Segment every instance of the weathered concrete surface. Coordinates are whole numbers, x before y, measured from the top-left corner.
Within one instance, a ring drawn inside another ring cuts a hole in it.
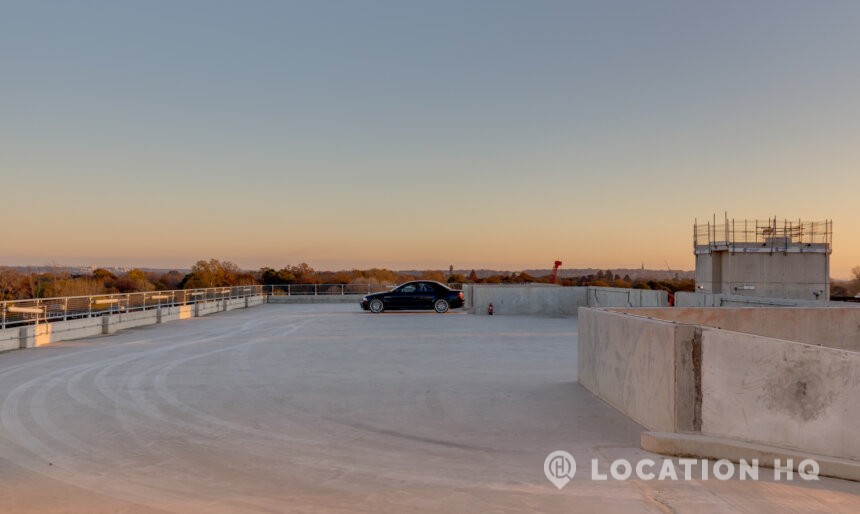
[[[860,351],[860,309],[850,307],[834,308],[706,308],[674,308],[658,309],[639,308],[635,309],[616,309],[621,312],[681,323],[694,324],[804,343],[854,351]]]
[[[650,430],[665,431],[693,429],[695,394],[691,359],[680,359],[679,354],[691,355],[692,351],[681,351],[692,343],[695,327],[683,327],[673,323],[636,317],[609,311],[582,308],[579,312],[578,374],[580,383],[599,397]]]
[[[778,447],[740,441],[732,439],[685,433],[651,432],[643,432],[641,436],[642,448],[647,451],[661,454],[683,457],[695,456],[699,458],[712,460],[725,459],[738,463],[743,460],[750,464],[756,458],[760,466],[773,469],[776,465],[781,469],[790,468],[796,472],[803,461],[813,459],[819,466],[819,476],[841,478],[860,482],[860,464],[856,461],[788,450]],[[792,475],[793,480],[801,480],[802,476]],[[782,473],[779,477],[787,479],[788,473]],[[805,467],[801,471],[809,472]]]
[[[467,309],[474,314],[487,314],[489,305],[493,303],[495,315],[533,315],[556,316],[576,316],[579,307],[655,307],[668,306],[668,294],[664,291],[660,291],[602,287],[564,287],[547,284],[500,285],[492,284],[465,284],[463,288]]]
[[[860,411],[857,407],[860,396],[860,353],[815,346],[723,330],[705,329],[702,334],[702,434],[733,438],[841,458],[860,460],[860,439],[856,430],[860,423]]]
[[[591,481],[588,462],[595,457],[603,474],[613,459],[661,458],[638,448],[642,428],[576,384],[576,319],[471,316],[405,313],[369,315],[352,305],[268,305],[175,324],[153,325],[90,340],[56,344],[0,355],[0,509],[15,512],[462,512],[693,512],[697,513],[799,511],[856,512],[860,507],[860,485],[826,478],[817,484],[694,480],[689,482]],[[581,466],[573,481],[560,492],[545,479],[542,467],[547,453],[560,449],[570,451]]]

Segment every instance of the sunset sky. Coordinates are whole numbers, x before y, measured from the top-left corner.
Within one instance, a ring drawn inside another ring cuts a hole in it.
[[[557,258],[566,267],[635,267],[693,269],[692,223],[712,216],[834,220],[833,277],[847,278],[860,256],[860,2],[838,1],[428,1],[29,1],[0,1],[0,193],[2,211],[0,265],[48,264],[188,267],[200,258],[230,260],[247,269],[307,262],[316,269],[369,268],[549,268]]]

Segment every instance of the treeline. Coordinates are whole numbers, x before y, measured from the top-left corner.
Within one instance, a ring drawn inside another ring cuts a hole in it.
[[[106,269],[96,269],[90,274],[71,274],[59,268],[41,272],[20,272],[11,268],[0,268],[0,300],[9,300],[142,292],[154,291],[259,284],[259,273],[243,271],[235,264],[212,259],[208,261],[198,261],[187,275],[175,270],[164,272],[155,272],[133,269],[121,274],[116,274]]]
[[[405,273],[384,269],[351,270],[345,271],[317,271],[305,263],[286,266],[280,269],[265,267],[257,271],[244,271],[232,262],[211,259],[198,261],[187,274],[174,270],[166,272],[155,272],[133,269],[121,274],[116,274],[106,269],[97,269],[88,274],[71,274],[58,268],[40,272],[21,272],[11,268],[0,268],[0,300],[8,300],[139,292],[258,284],[271,285],[306,284],[346,284],[393,285],[412,280],[432,280],[445,283],[476,283],[499,284],[550,283],[550,275],[536,277],[524,272],[501,274],[479,278],[474,270],[467,276],[438,270]],[[609,270],[581,277],[559,279],[558,284],[565,286],[597,286],[665,290],[672,291],[694,291],[694,281],[690,279],[660,280],[632,280],[626,275],[622,277]]]
[[[641,278],[633,279],[628,275],[621,276],[608,270],[595,273],[577,277],[558,278],[556,283],[563,286],[588,286],[645,289],[654,290],[664,290],[674,293],[678,291],[695,291],[695,279],[675,278],[668,280],[650,280]],[[524,272],[519,273],[499,274],[479,279],[473,270],[467,278],[461,275],[452,275],[452,282],[503,284],[543,283],[551,283],[551,275],[536,277]]]
[[[852,270],[853,279],[846,281],[831,281],[831,297],[840,297],[838,298],[854,297],[860,293],[860,266],[855,266]]]
[[[146,272],[138,269],[133,269],[121,275],[117,275],[105,269],[96,269],[91,274],[79,275],[62,271],[28,272],[20,272],[10,268],[0,268],[0,300],[7,300],[94,295],[98,294],[117,293],[178,289],[185,275],[176,271],[161,273]]]
[[[257,271],[242,270],[232,262],[212,259],[195,263],[188,274],[177,271],[155,272],[134,269],[118,275],[106,269],[97,269],[88,274],[71,274],[58,268],[40,272],[23,272],[10,268],[0,267],[0,300],[8,300],[137,292],[260,284],[269,285],[310,284],[346,284],[393,285],[412,280],[432,280],[445,283],[521,284],[528,283],[550,283],[550,275],[533,276],[525,272],[500,274],[479,278],[474,270],[467,275],[437,270],[402,272],[376,268],[364,270],[317,271],[305,263],[286,266],[280,269],[265,267]],[[593,286],[661,290],[673,293],[680,291],[694,291],[695,285],[694,279],[680,278],[658,280],[639,278],[633,279],[628,275],[620,276],[609,269],[585,276],[558,278],[557,283],[563,286]],[[833,281],[831,285],[831,297],[852,297],[860,293],[860,265],[852,269],[853,279],[846,281]]]

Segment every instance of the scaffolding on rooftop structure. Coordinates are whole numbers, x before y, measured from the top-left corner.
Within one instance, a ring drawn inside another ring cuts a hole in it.
[[[736,220],[726,218],[719,225],[715,220],[700,224],[697,220],[694,224],[694,249],[696,254],[720,251],[753,252],[761,251],[782,252],[819,252],[830,253],[832,242],[832,220],[810,221],[770,218],[766,221],[758,220]]]

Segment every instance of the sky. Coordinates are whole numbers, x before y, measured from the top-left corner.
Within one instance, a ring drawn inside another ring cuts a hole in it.
[[[360,1],[0,1],[0,265],[113,265],[187,268],[199,259],[229,260],[246,269],[306,262],[316,269],[549,268],[557,258],[566,267],[693,269],[692,226],[695,219],[721,218],[833,220],[832,276],[845,279],[860,262],[860,64],[860,2],[846,0],[800,1]]]

